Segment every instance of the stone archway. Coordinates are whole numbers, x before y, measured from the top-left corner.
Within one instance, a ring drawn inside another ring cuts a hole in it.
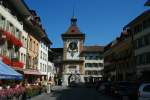
[[[68,84],[73,83],[71,82],[80,83],[81,82],[81,78],[79,74],[70,74],[68,78]]]

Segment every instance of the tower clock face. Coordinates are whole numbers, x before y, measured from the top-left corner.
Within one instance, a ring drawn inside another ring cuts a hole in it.
[[[79,41],[77,40],[69,40],[67,44],[67,58],[70,59],[78,59],[79,53]]]
[[[71,42],[69,45],[69,49],[73,51],[76,50],[77,50],[78,46],[77,48],[77,43],[75,42]]]

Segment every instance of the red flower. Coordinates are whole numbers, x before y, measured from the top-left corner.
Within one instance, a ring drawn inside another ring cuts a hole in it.
[[[19,61],[13,61],[12,64],[13,67],[16,67],[23,68],[24,65],[25,64]]]
[[[14,36],[14,35],[9,32],[5,32],[7,31],[3,32],[3,35],[5,35],[7,40],[11,42],[13,44],[18,47],[22,47],[23,46],[21,41]]]
[[[0,55],[0,57],[2,57],[3,64],[4,62],[5,64],[10,65],[11,63],[11,61],[8,57]]]
[[[5,35],[7,40],[10,40],[11,38],[11,33],[9,32],[5,32],[7,31],[3,32],[3,35]]]

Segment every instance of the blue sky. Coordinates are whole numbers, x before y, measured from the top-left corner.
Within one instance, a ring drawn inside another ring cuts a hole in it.
[[[82,32],[86,34],[85,46],[86,45],[106,45],[117,37],[121,32],[123,27],[127,24],[137,16],[147,9],[148,9],[148,7],[144,7],[144,4],[146,0],[26,0],[24,1],[28,4],[29,8],[33,9],[37,11],[37,13],[41,18],[42,23],[49,37],[53,43],[52,47],[62,47],[63,43],[61,38],[61,34],[65,32],[68,28],[70,24],[70,19],[72,15],[73,7],[74,3],[72,2],[75,2],[75,14],[78,20],[77,24]]]

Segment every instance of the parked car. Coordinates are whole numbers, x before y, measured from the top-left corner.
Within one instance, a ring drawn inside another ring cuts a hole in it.
[[[69,83],[69,87],[77,87],[77,83],[74,81],[73,81]]]
[[[138,83],[128,82],[116,82],[112,85],[111,90],[112,94],[122,99],[129,100],[137,100],[138,95],[138,91],[139,85]]]
[[[105,81],[99,80],[101,81],[97,81],[95,84],[96,91],[97,90],[98,90],[101,84],[105,82],[107,81]]]
[[[150,100],[150,83],[146,83],[142,84],[139,88],[139,91],[138,100]]]
[[[111,82],[104,82],[100,84],[97,90],[102,93],[106,94],[110,94],[110,90]]]

